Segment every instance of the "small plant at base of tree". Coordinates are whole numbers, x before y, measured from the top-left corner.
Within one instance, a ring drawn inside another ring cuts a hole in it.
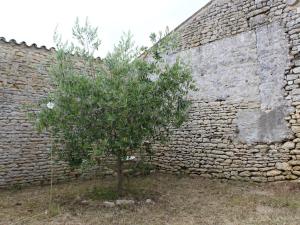
[[[62,44],[61,38],[56,38],[57,42],[56,62],[52,67],[50,71],[54,88],[44,100],[38,105],[38,111],[33,115],[38,129],[48,131],[58,147],[53,149],[53,153],[60,159],[68,161],[71,166],[93,165],[97,163],[97,159],[113,155],[116,159],[117,183],[117,191],[120,197],[123,192],[123,165],[127,158],[133,155],[145,154],[143,150],[146,143],[160,142],[166,140],[171,127],[178,127],[185,121],[190,103],[187,97],[189,91],[195,90],[194,84],[189,67],[178,57],[173,64],[168,64],[164,58],[165,53],[171,50],[174,40],[171,34],[157,36],[153,34],[150,36],[155,45],[148,50],[135,47],[130,33],[124,34],[120,41],[104,59],[98,60],[93,57],[100,44],[97,34],[97,28],[92,28],[87,21],[83,27],[77,21],[73,29],[73,35],[77,42]],[[76,62],[77,58],[82,62],[79,68]]]

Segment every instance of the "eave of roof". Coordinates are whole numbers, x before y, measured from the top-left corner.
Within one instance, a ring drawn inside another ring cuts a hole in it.
[[[0,41],[1,41],[8,44],[13,44],[21,46],[22,45],[29,48],[42,49],[48,51],[54,51],[55,49],[54,47],[48,48],[44,45],[40,46],[38,46],[38,45],[34,43],[30,45],[25,42],[26,41],[18,42],[14,39],[6,40],[6,38],[2,37],[0,37]]]

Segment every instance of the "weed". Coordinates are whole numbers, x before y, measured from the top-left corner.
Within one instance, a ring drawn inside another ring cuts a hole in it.
[[[117,193],[114,189],[115,188],[107,187],[94,187],[92,190],[87,193],[87,197],[93,200],[116,200],[118,198],[118,194]]]
[[[51,203],[48,208],[48,213],[49,217],[53,217],[59,215],[61,211],[60,205],[56,203]]]

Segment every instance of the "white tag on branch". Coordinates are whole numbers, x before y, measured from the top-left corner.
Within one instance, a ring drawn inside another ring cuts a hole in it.
[[[136,159],[136,157],[134,156],[127,156],[126,159],[127,161]]]
[[[52,102],[48,102],[47,104],[47,108],[52,109],[54,108],[54,103]]]

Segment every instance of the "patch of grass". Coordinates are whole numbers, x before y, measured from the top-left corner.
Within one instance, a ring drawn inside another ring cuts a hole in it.
[[[250,184],[245,182],[212,180],[201,178],[193,178],[186,176],[176,176],[161,174],[155,174],[145,177],[132,177],[126,187],[125,199],[134,199],[139,203],[128,207],[117,207],[109,208],[103,206],[102,201],[114,201],[118,198],[114,188],[116,178],[110,177],[103,179],[70,182],[53,186],[53,205],[49,209],[49,187],[31,187],[13,191],[0,191],[0,225],[14,224],[21,220],[18,224],[42,225],[59,224],[91,224],[95,225],[106,224],[131,225],[159,225],[163,224],[178,225],[191,225],[236,224],[279,225],[283,224],[294,225],[299,225],[300,217],[300,199],[299,184],[282,183],[266,184]],[[149,205],[144,202],[148,197],[155,203]]]
[[[245,202],[249,202],[253,203],[255,200],[255,198],[251,199],[253,201],[249,201],[250,199],[246,196],[235,195],[234,197],[233,195],[230,202],[227,202],[231,205],[241,205],[241,206],[245,204]]]
[[[132,187],[130,188],[125,190],[125,196],[126,196],[131,199],[135,199],[137,201],[143,201],[147,199],[157,200],[159,198],[160,194],[158,192],[151,190],[143,188],[140,188]]]
[[[108,187],[94,187],[93,189],[89,191],[86,195],[87,197],[93,200],[104,200],[111,201],[116,200],[118,199],[118,195],[114,188]]]
[[[270,206],[276,208],[283,208],[296,209],[300,209],[300,202],[296,200],[292,199],[289,199],[285,197],[274,197],[272,198],[264,199],[263,202],[265,205]]]
[[[48,208],[48,213],[46,213],[50,216],[48,217],[53,217],[59,215],[61,213],[61,209],[59,204],[55,203],[51,203]]]
[[[23,186],[20,184],[14,184],[8,189],[13,192],[14,192],[22,190]]]
[[[105,187],[97,186],[99,187],[94,187],[85,194],[85,197],[93,200],[108,201],[114,201],[118,199],[119,199],[119,197],[114,187]],[[123,198],[132,199],[136,200],[137,201],[143,201],[150,198],[150,199],[154,200],[158,199],[159,193],[154,191],[153,191],[143,188],[132,186],[124,189]]]

